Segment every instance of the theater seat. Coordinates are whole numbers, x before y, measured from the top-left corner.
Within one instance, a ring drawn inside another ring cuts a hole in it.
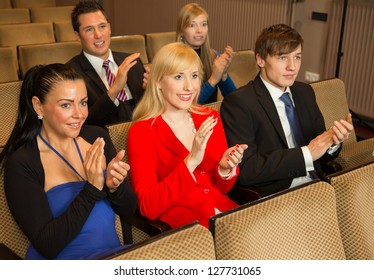
[[[349,111],[349,108],[345,90],[345,86],[343,81],[337,78],[330,79],[316,82],[310,84],[315,91],[317,103],[321,111],[325,121],[326,129],[328,129],[333,125],[333,121],[336,120],[345,119],[346,115]],[[339,155],[335,160],[344,170],[348,170],[369,162],[374,161],[374,138],[371,138],[357,142],[355,131],[353,131],[347,140],[343,144],[342,149]]]
[[[179,228],[171,230],[151,238],[150,239],[119,251],[105,257],[105,259],[114,260],[215,260],[215,253],[213,239],[209,230],[201,225],[195,222]]]
[[[327,260],[336,259],[341,260],[346,259],[338,224],[335,195],[333,187],[325,182],[313,182],[313,183],[292,188],[271,196],[243,205],[224,213],[213,216],[210,220],[210,227],[215,241],[216,255],[217,259],[226,260],[238,259],[243,260]]]
[[[14,56],[14,53],[12,49],[8,47],[0,47],[0,62],[1,60],[0,67],[0,83],[15,81],[19,80],[17,68],[17,57]]]

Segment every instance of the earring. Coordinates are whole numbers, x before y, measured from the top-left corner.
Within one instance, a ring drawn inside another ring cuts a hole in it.
[[[36,117],[40,120],[43,120],[43,116],[39,115]]]

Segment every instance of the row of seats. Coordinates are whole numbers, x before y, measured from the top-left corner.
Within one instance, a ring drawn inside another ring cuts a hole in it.
[[[38,37],[39,33],[25,32],[30,36],[23,36],[16,38],[17,25],[13,25],[15,29],[3,29],[0,25],[0,34],[8,34],[0,38],[0,46],[5,45],[11,45],[11,47],[0,47],[0,60],[6,62],[0,65],[0,83],[12,81],[21,80],[25,73],[32,67],[39,64],[61,63],[65,63],[71,58],[81,52],[81,44],[77,41],[55,42],[54,39],[52,23],[38,23],[40,31],[43,35]],[[145,65],[150,64],[155,54],[162,46],[175,40],[175,32],[162,32],[160,33],[150,33],[143,35],[116,36],[111,38],[111,49],[115,51],[132,53],[136,52],[140,52],[140,58]],[[252,50],[242,50],[234,52],[234,57],[228,72],[238,88],[247,83],[257,75],[258,69]],[[59,34],[58,30],[58,25],[55,24],[55,35]]]
[[[64,22],[70,20],[72,9],[73,11],[74,6],[57,6],[55,7],[48,7],[26,8],[18,8],[0,9],[0,25],[8,24],[23,24],[27,23],[50,22]]]
[[[29,8],[48,7],[55,7],[56,5],[56,1],[54,0],[0,0],[0,9],[7,8]]]
[[[289,189],[271,196],[243,205],[231,210],[211,217],[208,229],[197,223],[192,223],[176,229],[172,229],[106,256],[104,259],[127,260],[281,260],[366,260],[374,259],[374,205],[372,200],[374,193],[374,162],[343,173],[332,175],[329,183],[321,181],[314,181],[308,184]],[[3,192],[3,180],[1,175],[0,182],[1,225],[4,230],[0,232],[0,259],[23,258],[29,242],[14,222],[8,209]]]
[[[10,60],[14,63],[4,64],[2,63],[0,67],[0,82],[6,82],[21,79],[25,72],[31,67],[36,64],[46,64],[59,62],[64,63],[81,51],[80,43],[76,39],[70,22],[63,22],[57,23],[45,22],[43,23],[17,24],[7,25],[0,25],[0,61]],[[112,37],[111,49],[115,51],[130,52],[138,52],[141,54],[140,58],[145,65],[152,61],[154,55],[162,46],[175,41],[175,32],[162,32],[160,33],[151,33],[144,35],[138,35],[118,36]],[[14,79],[17,74],[19,78]]]

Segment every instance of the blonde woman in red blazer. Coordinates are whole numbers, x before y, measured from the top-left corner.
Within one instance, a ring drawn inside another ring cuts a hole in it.
[[[239,173],[238,164],[241,160],[247,145],[238,145],[228,148],[221,120],[218,113],[209,108],[197,105],[197,96],[201,88],[202,67],[199,57],[193,49],[181,43],[173,43],[163,47],[157,54],[153,61],[146,91],[143,98],[135,109],[133,119],[135,123],[130,129],[128,137],[128,155],[131,168],[130,173],[131,182],[138,196],[140,212],[149,219],[160,219],[175,228],[197,220],[203,225],[207,227],[209,218],[217,213],[226,211],[238,206],[225,195],[232,188]]]

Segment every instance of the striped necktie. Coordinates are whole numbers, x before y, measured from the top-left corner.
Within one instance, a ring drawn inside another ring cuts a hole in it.
[[[109,86],[113,86],[112,85],[115,79],[115,76],[110,69],[109,66],[110,61],[108,60],[107,60],[103,62],[103,68],[104,68],[106,72],[106,76],[108,83]],[[117,98],[121,103],[127,99],[127,95],[126,94],[125,89],[123,89],[118,93]]]

